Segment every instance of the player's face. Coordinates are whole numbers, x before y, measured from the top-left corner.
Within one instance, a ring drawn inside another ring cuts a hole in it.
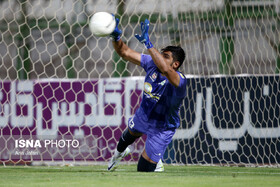
[[[179,63],[178,61],[174,61],[173,57],[172,52],[168,51],[164,52],[162,52],[163,58],[164,58],[166,63],[171,66],[172,66],[173,69],[177,69],[179,64]]]

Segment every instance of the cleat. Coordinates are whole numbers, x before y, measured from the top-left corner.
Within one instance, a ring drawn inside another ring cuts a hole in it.
[[[156,172],[163,172],[164,170],[164,168],[162,160],[161,161],[161,158],[157,164],[155,171]]]
[[[108,171],[114,171],[117,167],[118,166],[120,161],[129,154],[131,153],[131,150],[127,147],[124,152],[121,153],[116,150],[115,153],[111,159],[108,165]]]

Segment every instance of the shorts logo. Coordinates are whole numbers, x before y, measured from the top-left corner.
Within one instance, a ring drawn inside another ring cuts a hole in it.
[[[133,129],[135,124],[134,123],[133,118],[131,118],[130,122],[129,120],[129,125],[130,129]]]

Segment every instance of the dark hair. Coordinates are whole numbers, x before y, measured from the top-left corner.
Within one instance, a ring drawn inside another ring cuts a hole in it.
[[[168,46],[166,47],[162,49],[161,48],[161,52],[165,52],[170,51],[172,54],[174,62],[175,61],[179,61],[180,65],[179,64],[178,69],[183,63],[185,59],[185,53],[183,49],[179,46]]]

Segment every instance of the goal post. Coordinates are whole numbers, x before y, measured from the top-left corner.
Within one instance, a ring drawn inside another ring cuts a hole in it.
[[[146,19],[150,20],[150,35],[151,41],[157,49],[170,45],[179,45],[186,51],[186,59],[180,70],[185,74],[188,80],[186,97],[180,110],[181,125],[178,129],[163,158],[164,163],[181,164],[213,164],[222,165],[279,166],[280,161],[279,138],[280,134],[279,119],[280,114],[279,77],[280,62],[279,31],[279,0],[253,1],[221,0],[154,0],[134,1],[120,0],[116,1],[102,0],[93,1],[77,0],[66,1],[56,0],[51,1],[3,0],[0,4],[0,156],[1,163],[24,163],[55,164],[59,163],[86,164],[107,162],[112,155],[121,134],[127,126],[127,122],[140,104],[145,73],[143,69],[126,62],[115,53],[109,37],[102,38],[93,36],[88,27],[88,21],[95,12],[102,11],[113,13],[120,19],[120,28],[123,32],[122,39],[132,49],[141,53],[146,53],[145,47],[134,38],[134,34],[140,32],[140,22]],[[126,162],[136,162],[143,149],[146,136],[143,136],[132,145],[133,154],[126,158]]]

